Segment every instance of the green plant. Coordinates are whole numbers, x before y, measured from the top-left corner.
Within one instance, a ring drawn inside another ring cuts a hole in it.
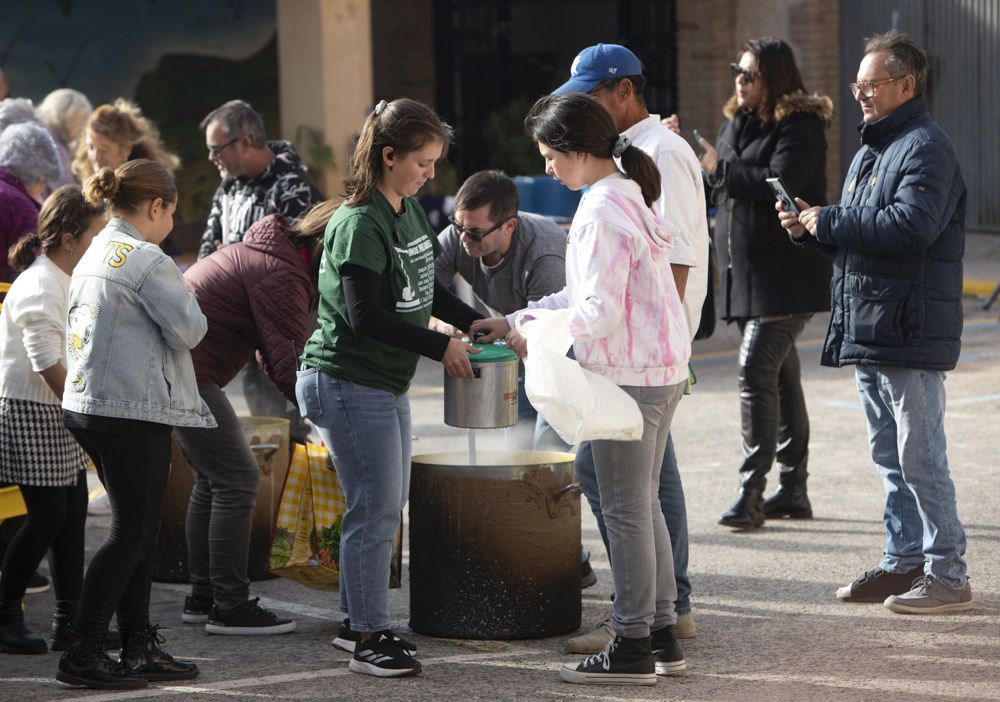
[[[490,115],[484,126],[484,138],[491,153],[490,167],[503,169],[509,176],[537,174],[543,171],[543,163],[536,146],[524,132],[524,119],[533,103],[525,97],[521,96]]]

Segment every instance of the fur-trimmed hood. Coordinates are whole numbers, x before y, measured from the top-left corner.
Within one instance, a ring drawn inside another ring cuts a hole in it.
[[[803,91],[797,91],[780,97],[775,105],[774,116],[775,121],[779,122],[793,114],[803,112],[812,112],[818,115],[826,123],[831,121],[834,111],[833,101],[827,96],[818,94],[808,94]],[[737,103],[737,98],[734,94],[727,102],[723,108],[723,112],[727,119],[733,119],[738,113],[740,109]]]

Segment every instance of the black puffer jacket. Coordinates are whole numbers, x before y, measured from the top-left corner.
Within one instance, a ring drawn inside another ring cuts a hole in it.
[[[832,300],[834,308],[822,357],[823,365],[884,365],[945,371],[954,368],[959,357],[963,322],[962,298],[966,187],[949,136],[930,118],[925,98],[917,97],[862,130],[862,147],[851,162],[840,204],[821,209],[813,247],[825,247],[835,254]]]
[[[734,96],[723,110],[729,120],[723,126],[716,146],[721,158],[715,177],[707,178],[717,210],[714,241],[721,275],[716,297],[721,318],[726,320],[829,310],[830,260],[794,245],[779,224],[773,193],[764,179],[780,176],[793,197],[800,197],[812,205],[826,204],[826,145],[825,128],[834,110],[830,98],[801,92],[783,96],[776,105],[774,119],[764,125],[755,113],[738,109]]]

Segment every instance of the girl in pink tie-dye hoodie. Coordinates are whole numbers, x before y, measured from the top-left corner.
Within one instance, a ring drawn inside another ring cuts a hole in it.
[[[645,422],[641,441],[592,441],[592,446],[616,592],[612,621],[616,635],[602,653],[561,669],[562,677],[569,682],[653,684],[657,671],[679,670],[685,664],[672,630],[676,592],[669,534],[655,493],[671,418],[682,395],[690,350],[690,335],[667,257],[671,244],[671,226],[658,222],[649,205],[660,196],[660,177],[653,160],[618,134],[607,111],[592,97],[578,92],[544,97],[534,105],[524,124],[546,162],[546,172],[574,191],[590,186],[580,203],[569,233],[566,261],[566,288],[531,304],[529,308],[567,309],[576,357],[584,367],[612,380],[635,399]],[[471,332],[488,331],[484,340],[509,334],[513,315],[473,323]],[[613,158],[620,157],[624,174],[618,168]]]

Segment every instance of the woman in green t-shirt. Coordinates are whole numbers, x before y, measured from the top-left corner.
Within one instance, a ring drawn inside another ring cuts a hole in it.
[[[427,329],[431,314],[465,331],[480,315],[435,282],[434,261],[441,247],[414,195],[435,173],[435,166],[451,140],[452,130],[429,107],[409,99],[380,102],[365,122],[354,153],[345,201],[327,224],[319,280],[318,328],[305,347],[295,389],[300,411],[315,424],[330,450],[349,506],[342,524],[340,572],[340,606],[347,616],[333,645],[352,654],[349,670],[384,678],[420,673],[420,664],[411,656],[416,646],[394,635],[389,628],[388,583],[392,544],[408,494],[411,452],[411,422],[408,391],[420,354],[440,361],[451,376],[473,378],[468,354],[478,352],[463,341]]]

